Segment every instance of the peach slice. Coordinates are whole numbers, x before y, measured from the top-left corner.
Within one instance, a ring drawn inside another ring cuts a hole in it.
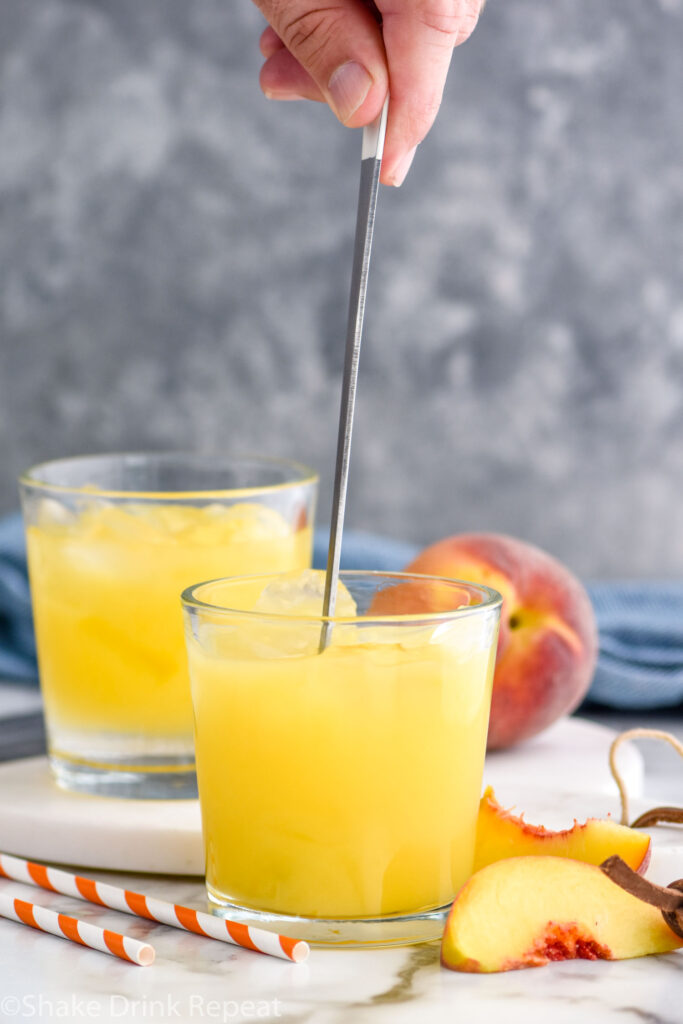
[[[451,969],[464,972],[485,973],[539,966],[555,961],[581,958],[614,960],[672,951],[683,946],[683,940],[669,928],[658,909],[640,900],[609,879],[597,866],[559,857],[522,856],[496,862],[473,875],[457,894],[448,917],[441,947],[441,963]]]
[[[531,825],[499,804],[491,787],[487,787],[481,799],[478,816],[474,871],[502,859],[527,855],[544,855],[564,857],[598,865],[611,855],[618,855],[633,869],[643,875],[649,862],[651,841],[647,835],[609,820],[590,818],[583,825],[576,822],[571,829],[551,831],[542,826]]]

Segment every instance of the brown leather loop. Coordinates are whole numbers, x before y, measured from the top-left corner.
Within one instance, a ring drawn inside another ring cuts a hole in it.
[[[667,924],[676,935],[683,938],[683,904],[677,910],[669,911],[662,910],[662,915]],[[683,892],[683,878],[670,883],[667,887],[669,889],[675,889]]]

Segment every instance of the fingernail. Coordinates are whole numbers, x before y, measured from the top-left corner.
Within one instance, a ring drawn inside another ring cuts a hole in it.
[[[277,101],[293,101],[307,99],[304,95],[293,91],[285,90],[275,90],[268,88],[262,89],[265,99]]]
[[[328,89],[335,112],[342,122],[348,121],[365,99],[373,83],[373,79],[365,68],[357,62],[347,62],[335,70],[328,83]]]
[[[401,186],[404,181],[413,162],[417,147],[416,145],[412,150],[408,152],[396,166],[389,180],[391,185],[397,187]]]

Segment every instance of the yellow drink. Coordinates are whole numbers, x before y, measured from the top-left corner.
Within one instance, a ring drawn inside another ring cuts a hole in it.
[[[67,459],[37,467],[21,479],[34,619],[51,764],[59,782],[69,788],[124,796],[183,797],[196,795],[192,714],[180,599],[183,589],[200,579],[237,574],[303,569],[310,564],[316,479],[303,466],[266,459],[214,459],[188,455],[144,454]]]
[[[183,639],[179,593],[195,580],[250,572],[305,568],[310,562],[312,535],[309,527],[294,532],[278,512],[263,506],[244,503],[226,507],[217,504],[202,508],[179,504],[171,507],[159,505],[94,506],[69,525],[28,526],[27,542],[42,690],[48,716],[55,728],[103,733],[114,731],[156,737],[191,736],[192,712]]]
[[[279,915],[353,919],[413,913],[446,905],[471,873],[495,655],[497,608],[491,613],[433,627],[397,627],[359,618],[333,627],[331,646],[317,654],[320,623],[307,623],[304,645],[293,643],[295,623],[276,624],[272,617],[240,624],[199,612],[188,645],[195,723],[195,746],[206,855],[207,886],[212,900]]]

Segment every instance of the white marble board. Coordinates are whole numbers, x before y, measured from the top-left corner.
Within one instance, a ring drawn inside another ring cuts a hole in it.
[[[0,850],[36,860],[110,870],[182,875],[203,875],[203,858],[198,801],[139,801],[89,796],[65,792],[53,783],[45,757],[38,757],[0,765]],[[527,819],[553,827],[569,826],[574,818],[611,813],[618,817],[616,790],[607,767],[608,749],[615,734],[608,728],[575,718],[561,720],[543,734],[522,745],[487,756],[484,782],[493,786],[502,804],[526,811]],[[620,760],[630,793],[636,798],[642,792],[643,766],[639,752],[630,745],[621,751]]]

